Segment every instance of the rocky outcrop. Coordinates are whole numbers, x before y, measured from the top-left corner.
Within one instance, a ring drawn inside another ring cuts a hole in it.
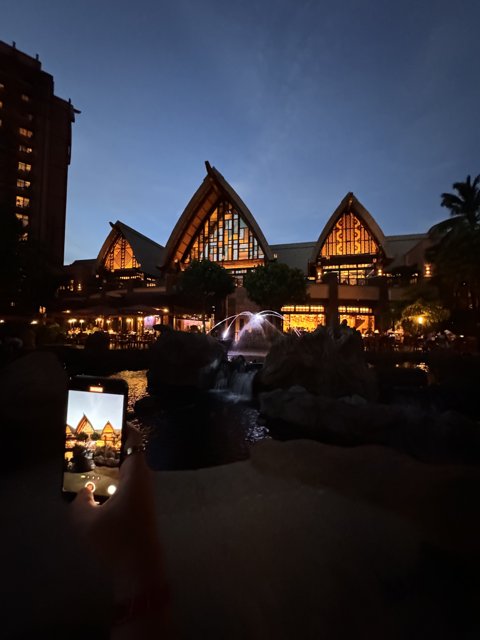
[[[302,437],[330,444],[349,446],[372,444],[384,445],[406,453],[424,461],[437,462],[455,462],[480,463],[480,430],[476,423],[455,412],[437,413],[406,405],[387,405],[367,402],[359,396],[340,398],[329,398],[312,394],[302,387],[295,386],[288,390],[277,390],[259,395],[261,413],[267,420],[272,434],[288,439]]]
[[[295,385],[300,385],[312,394],[334,398],[357,395],[369,400],[377,398],[377,388],[375,376],[368,366],[364,357],[362,341],[359,333],[346,327],[342,327],[336,333],[322,326],[312,333],[299,336],[289,335],[283,340],[273,345],[265,360],[264,366],[257,376],[255,382],[256,392],[278,389],[288,389]]]
[[[163,395],[167,389],[176,388],[181,390],[186,388],[201,389],[207,389],[213,386],[217,370],[226,357],[225,350],[217,340],[208,335],[189,333],[171,330],[163,331],[151,349],[151,364],[147,375],[148,379],[148,389],[151,394]]]

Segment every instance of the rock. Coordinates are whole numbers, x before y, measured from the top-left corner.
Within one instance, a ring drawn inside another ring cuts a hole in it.
[[[149,392],[153,394],[163,394],[166,388],[175,387],[182,389],[186,388],[203,389],[211,388],[214,382],[216,371],[226,358],[225,350],[217,340],[207,335],[182,332],[172,330],[161,333],[151,350],[151,365],[147,375]]]
[[[68,376],[55,355],[38,350],[30,352],[17,358],[0,368],[0,434],[4,442],[21,453],[21,463],[27,465],[34,459],[45,454],[53,440],[62,452],[65,423]],[[16,464],[11,456],[5,456],[4,468]]]
[[[85,351],[90,352],[97,354],[107,352],[109,348],[110,339],[108,333],[101,331],[97,331],[87,336],[85,343]]]
[[[330,444],[349,446],[376,444],[391,447],[425,461],[475,463],[480,462],[480,430],[476,423],[455,412],[438,413],[421,410],[412,406],[393,405],[359,402],[354,398],[337,399],[314,395],[302,387],[296,386],[288,390],[277,390],[260,394],[259,398],[261,414],[268,419],[268,428],[286,439],[304,437]]]
[[[283,340],[273,345],[265,360],[263,368],[256,377],[255,388],[256,392],[278,389],[287,389],[298,384],[313,394],[334,398],[357,395],[369,400],[377,399],[377,388],[375,376],[365,361],[360,333],[346,328],[336,334],[324,327],[319,327],[315,332],[299,336],[289,335]]]

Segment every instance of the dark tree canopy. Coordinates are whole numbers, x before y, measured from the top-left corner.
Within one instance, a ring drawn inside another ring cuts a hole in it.
[[[222,298],[233,292],[235,287],[235,281],[226,269],[214,262],[205,259],[200,261],[193,260],[181,275],[178,284],[179,291],[194,298],[199,299],[211,298],[212,299]]]
[[[465,182],[457,182],[453,184],[453,189],[458,193],[443,193],[441,196],[441,206],[450,210],[451,218],[436,226],[441,228],[443,227],[447,230],[461,224],[465,225],[472,229],[477,229],[480,223],[480,174],[472,181],[469,174]]]
[[[434,226],[431,231],[431,237],[434,243],[427,253],[427,258],[434,263],[437,282],[444,298],[449,307],[453,309],[461,307],[474,312],[479,311],[480,274],[480,174],[472,181],[469,175],[465,182],[457,182],[452,185],[456,193],[442,193],[441,198],[441,205],[450,210],[451,217]]]
[[[189,305],[200,306],[204,315],[208,312],[208,307],[218,302],[222,302],[226,296],[233,292],[235,288],[235,282],[233,278],[226,269],[214,262],[205,259],[200,261],[193,260],[188,267],[181,273],[177,287],[180,299],[185,301]]]
[[[286,264],[273,262],[264,266],[260,266],[245,275],[244,281],[244,285],[248,293],[249,298],[261,307],[277,311],[280,311],[281,307],[286,304],[303,303],[307,298],[307,284],[305,276],[301,270],[297,268],[290,268]]]

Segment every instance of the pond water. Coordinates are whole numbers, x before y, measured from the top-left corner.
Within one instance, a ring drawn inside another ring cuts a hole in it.
[[[150,467],[155,470],[169,470],[192,469],[230,463],[248,458],[250,448],[254,443],[269,437],[268,429],[260,423],[258,411],[246,395],[241,395],[243,388],[239,385],[240,394],[227,390],[216,390],[206,393],[196,402],[166,409],[158,409],[144,415],[131,417],[130,421],[144,432],[148,436],[147,459]],[[123,371],[114,375],[125,380],[129,386],[128,410],[133,413],[136,401],[147,396],[146,371]]]

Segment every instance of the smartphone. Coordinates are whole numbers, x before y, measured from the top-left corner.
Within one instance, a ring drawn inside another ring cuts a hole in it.
[[[96,501],[104,501],[116,492],[119,479],[119,469],[123,451],[125,432],[125,423],[128,394],[128,384],[122,379],[85,376],[75,376],[70,379],[68,391],[64,448],[64,462],[62,490],[66,498],[72,499],[83,487],[88,487],[93,491]]]

